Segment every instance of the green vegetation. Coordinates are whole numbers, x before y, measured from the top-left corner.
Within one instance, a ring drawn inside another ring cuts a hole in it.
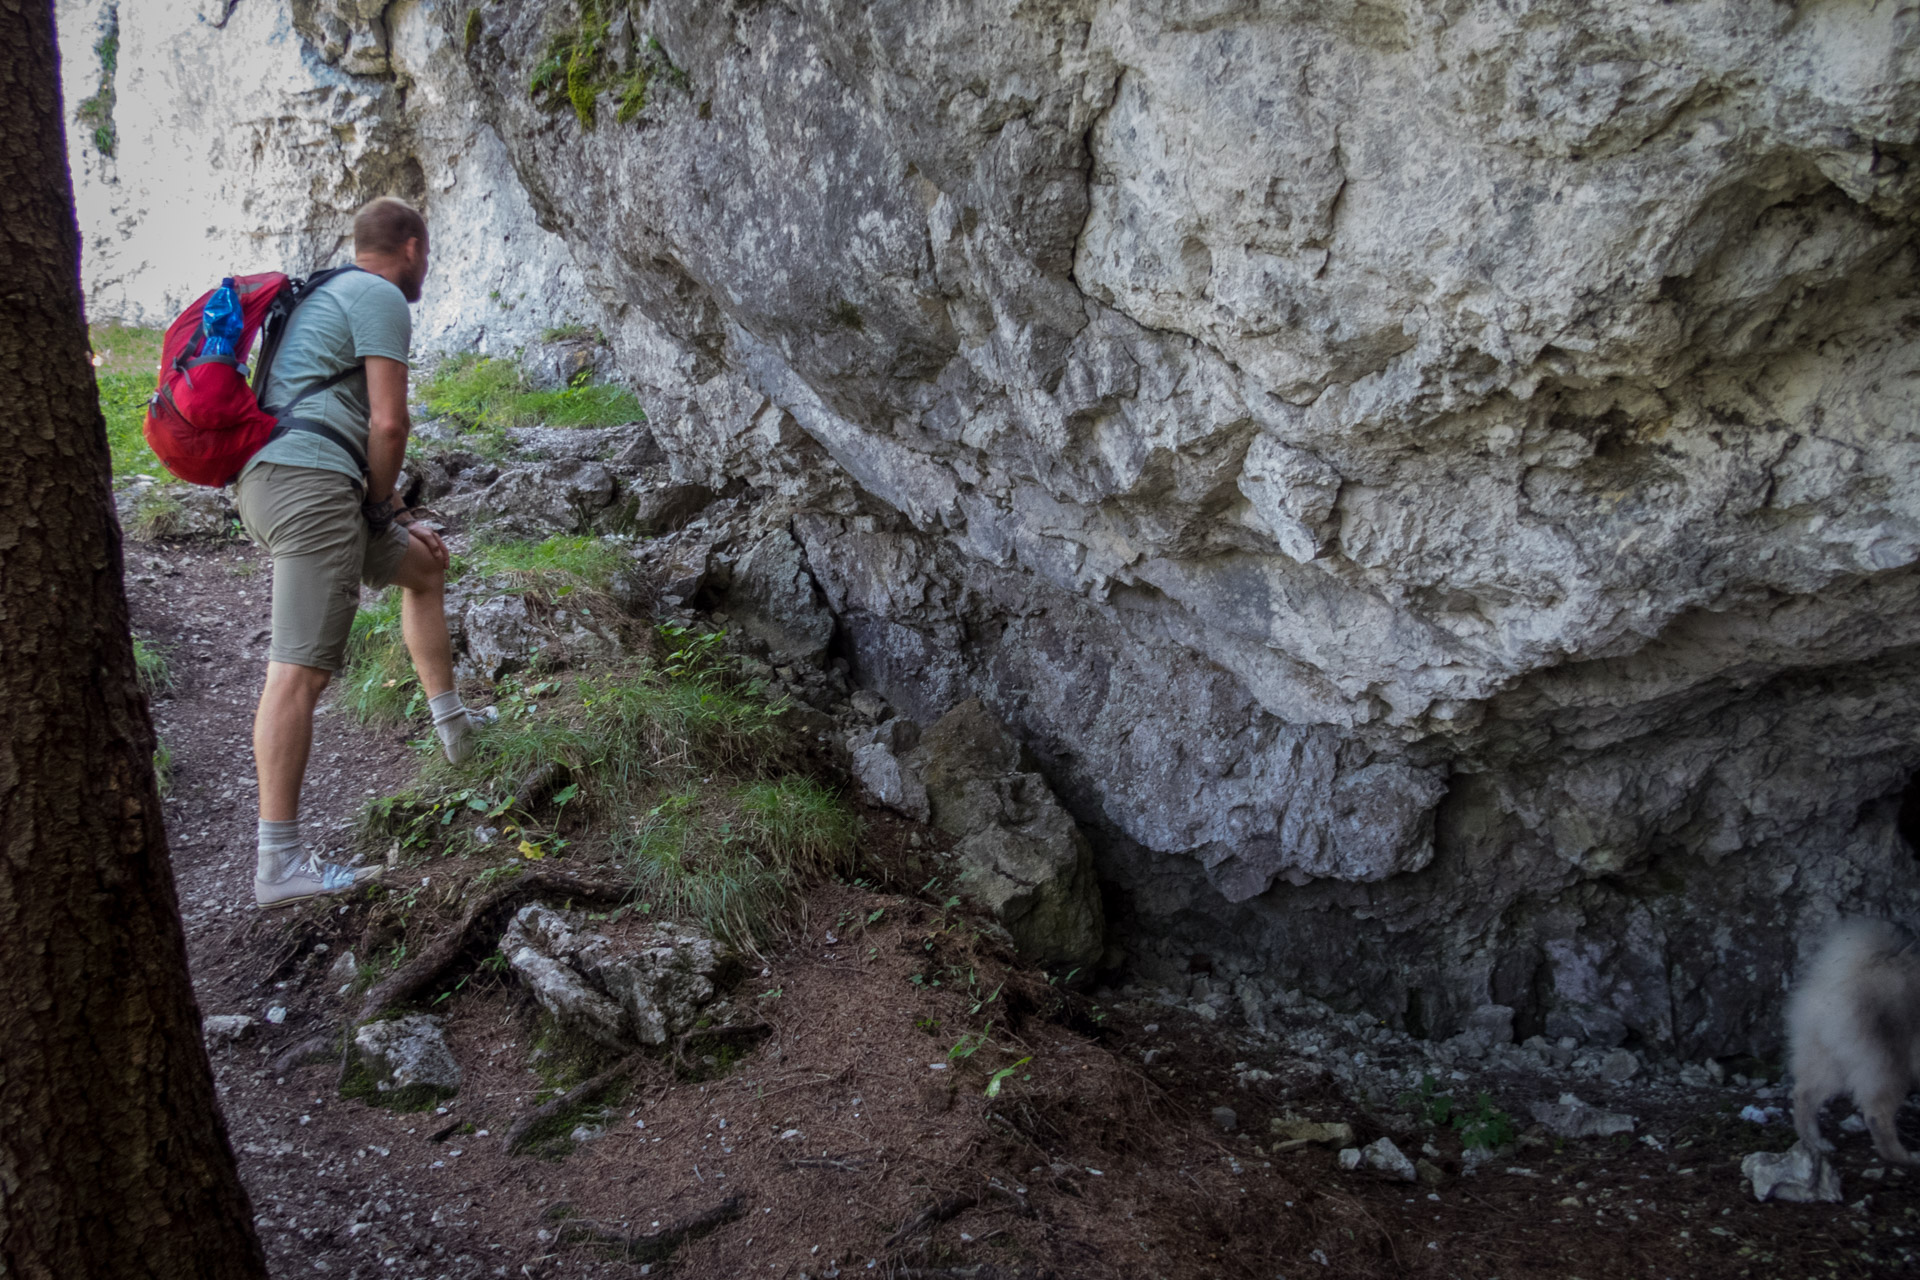
[[[688,89],[687,77],[652,35],[639,40],[628,26],[624,48],[612,48],[611,3],[607,0],[580,0],[578,20],[553,36],[530,78],[529,93],[536,102],[555,110],[568,105],[583,128],[591,131],[597,123],[597,104],[601,94],[613,94],[617,122],[629,124],[648,106],[651,83],[662,77],[684,91]]]
[[[435,758],[414,791],[370,805],[366,824],[375,838],[421,849],[457,842],[461,848],[524,862],[565,855],[577,841],[619,861],[633,877],[637,910],[696,919],[720,937],[750,949],[766,939],[798,880],[842,868],[852,860],[862,825],[844,799],[815,781],[784,770],[785,739],[777,723],[784,709],[732,680],[709,634],[677,628],[660,633],[666,653],[591,675],[503,681],[496,687],[497,723],[484,727],[472,758],[456,769]],[[511,554],[561,559],[576,553],[562,540],[551,540]]]
[[[1423,1075],[1419,1090],[1403,1091],[1396,1099],[1396,1104],[1413,1111],[1418,1119],[1436,1128],[1451,1127],[1458,1133],[1465,1148],[1496,1149],[1512,1143],[1517,1137],[1518,1131],[1509,1114],[1493,1105],[1491,1095],[1483,1091],[1478,1093],[1471,1108],[1457,1105],[1451,1092],[1438,1092],[1436,1079],[1431,1075]]]
[[[348,642],[347,663],[336,705],[364,724],[397,725],[411,720],[426,703],[401,634],[401,592],[390,587],[368,608],[359,609],[354,618]]]
[[[105,157],[113,157],[117,144],[117,130],[113,115],[116,102],[115,77],[117,66],[119,30],[118,7],[108,9],[107,29],[93,47],[101,65],[96,92],[76,105],[75,116],[79,122],[92,126],[92,139],[97,150]]]
[[[644,420],[645,415],[634,393],[620,386],[580,382],[560,390],[532,389],[517,361],[463,353],[445,359],[421,389],[421,400],[430,414],[455,421],[479,451],[496,457],[508,450],[507,429],[538,424],[563,428],[615,426]]]
[[[111,323],[91,326],[90,340],[96,367],[95,377],[108,436],[114,479],[142,473],[163,480],[167,473],[144,439],[143,426],[147,403],[155,389],[162,337],[161,330],[134,328]]]
[[[541,341],[546,344],[565,342],[592,341],[596,343],[605,343],[605,336],[597,326],[590,326],[583,323],[575,322],[564,325],[549,328],[543,331]]]
[[[147,403],[155,388],[155,374],[98,373],[96,377],[102,412],[105,419],[114,479],[141,474],[164,480],[169,474],[147,444],[143,432]]]
[[[477,4],[468,14],[464,25],[463,42],[463,51],[470,53],[477,44],[483,33],[483,22],[480,9]]]
[[[151,698],[170,692],[175,688],[175,680],[166,654],[136,634],[132,642],[138,682],[143,691]]]
[[[164,740],[156,739],[156,745],[151,758],[158,794],[163,798],[171,794],[173,756],[170,748]]]
[[[187,531],[186,510],[175,495],[176,486],[162,484],[146,489],[137,497],[129,531],[137,540],[152,541],[179,536]]]
[[[376,1079],[363,1063],[357,1052],[349,1051],[349,1062],[341,1080],[339,1091],[341,1097],[403,1113],[425,1111],[457,1093],[455,1089],[418,1083],[387,1090],[379,1089]]]
[[[501,580],[515,589],[536,590],[551,598],[560,598],[582,589],[604,592],[625,558],[618,545],[597,537],[554,535],[542,541],[481,541],[467,554],[454,558],[449,577],[457,579],[470,575]]]

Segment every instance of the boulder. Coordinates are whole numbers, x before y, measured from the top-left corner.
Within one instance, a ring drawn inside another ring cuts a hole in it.
[[[913,771],[905,767],[884,742],[872,741],[854,747],[851,754],[850,770],[866,795],[879,804],[916,821],[926,822],[930,815],[929,801],[925,786]]]
[[[1748,1154],[1741,1162],[1741,1175],[1748,1179],[1756,1200],[1764,1202],[1770,1200],[1794,1203],[1839,1203],[1843,1198],[1839,1175],[1832,1162],[1813,1153],[1803,1144],[1797,1143],[1785,1153],[1757,1152]]]
[[[162,483],[140,476],[115,495],[116,510],[123,528],[137,538],[165,540],[226,537],[231,530],[237,515],[225,491],[179,483]]]
[[[411,1094],[417,1097],[445,1097],[459,1091],[464,1076],[446,1043],[441,1020],[431,1015],[413,1014],[365,1023],[355,1031],[354,1046],[359,1064],[377,1095]]]
[[[1039,774],[1022,770],[1020,745],[978,700],[968,700],[930,727],[905,762],[924,784],[932,822],[956,841],[953,852],[961,866],[961,884],[1006,927],[1022,954],[1039,965],[1088,967],[1098,961],[1103,951],[1105,923],[1088,842]]]
[[[802,550],[790,533],[781,528],[759,539],[735,567],[727,605],[745,633],[766,645],[775,664],[819,664],[834,633],[834,621],[816,587]]]
[[[466,655],[461,664],[462,674],[473,674],[492,682],[527,665],[534,645],[534,632],[524,598],[517,594],[500,594],[478,600],[467,607],[461,619]]]
[[[554,534],[586,532],[594,527],[600,514],[614,503],[617,491],[615,476],[603,462],[580,458],[564,458],[553,461],[514,467],[501,473],[485,490],[465,498],[451,499],[441,504],[446,513],[464,515],[473,526],[483,526],[505,535],[540,539]]]
[[[522,908],[502,936],[500,949],[542,1005],[565,1028],[614,1049],[663,1044],[691,1027],[718,998],[719,987],[734,965],[731,951],[699,929],[675,922],[628,922],[602,930],[586,928],[583,916],[535,903]]]

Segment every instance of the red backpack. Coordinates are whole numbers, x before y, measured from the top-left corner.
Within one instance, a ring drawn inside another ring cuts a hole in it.
[[[329,279],[358,267],[341,267],[293,280],[281,272],[235,277],[233,283],[242,306],[243,330],[233,355],[201,356],[203,311],[216,290],[209,290],[173,321],[164,335],[159,385],[149,404],[143,432],[150,447],[176,478],[215,488],[231,483],[258,449],[291,429],[323,435],[344,449],[365,473],[366,457],[352,440],[323,422],[287,416],[300,402],[340,382],[365,365],[356,363],[303,390],[282,406],[262,406],[255,393],[266,386],[277,349],[293,311]],[[244,358],[261,330],[266,334],[250,386]]]

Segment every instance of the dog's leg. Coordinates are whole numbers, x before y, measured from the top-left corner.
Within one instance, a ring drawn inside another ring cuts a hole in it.
[[[1897,1132],[1896,1117],[1906,1093],[1903,1080],[1899,1085],[1890,1084],[1877,1088],[1868,1097],[1861,1100],[1861,1105],[1875,1149],[1884,1160],[1897,1165],[1913,1165],[1918,1163],[1902,1144]]]
[[[1824,1155],[1835,1150],[1833,1143],[1822,1136],[1819,1123],[1820,1110],[1834,1093],[1827,1081],[1819,1079],[1802,1079],[1795,1090],[1794,1111],[1795,1127],[1801,1142],[1812,1152]]]

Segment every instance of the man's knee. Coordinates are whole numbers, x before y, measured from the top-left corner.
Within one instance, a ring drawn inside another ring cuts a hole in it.
[[[332,673],[326,669],[270,660],[261,701],[291,699],[311,706],[317,702],[330,681]]]

